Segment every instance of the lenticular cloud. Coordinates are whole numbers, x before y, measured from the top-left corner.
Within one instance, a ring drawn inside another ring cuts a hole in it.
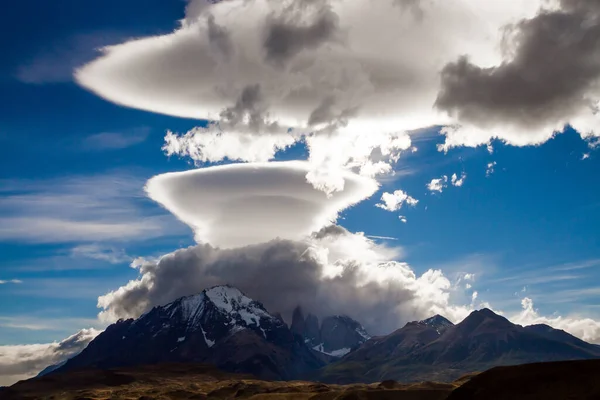
[[[181,117],[206,119],[217,123],[208,132],[220,131],[285,138],[285,146],[303,135],[288,136],[291,130],[304,134],[342,132],[351,135],[401,132],[436,125],[445,125],[442,151],[457,146],[479,146],[497,138],[515,146],[538,145],[570,125],[590,140],[597,136],[600,65],[596,43],[600,35],[597,20],[600,10],[596,2],[584,0],[440,1],[375,0],[231,0],[223,1],[189,0],[186,16],[180,27],[170,34],[144,38],[105,48],[103,56],[75,71],[77,83],[108,100],[126,106]],[[232,159],[255,160],[272,156],[239,151],[221,156]],[[200,139],[201,158],[212,159],[209,147]]]
[[[378,188],[376,181],[342,170],[343,190],[328,196],[307,183],[305,176],[310,169],[308,162],[289,162],[280,162],[224,165],[183,172],[169,173],[157,176],[149,180],[146,187],[148,196],[162,205],[194,230],[197,241],[223,247],[234,247],[265,242],[275,238],[297,240],[305,237],[336,220],[339,212],[371,196]]]

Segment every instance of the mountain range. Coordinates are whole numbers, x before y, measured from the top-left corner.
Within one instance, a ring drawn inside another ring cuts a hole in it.
[[[439,381],[450,381],[468,373],[485,370],[497,366],[564,360],[591,359],[600,357],[600,347],[583,341],[561,330],[557,330],[546,325],[535,325],[523,327],[512,322],[488,309],[483,309],[473,312],[460,323],[455,325],[440,315],[423,321],[411,322],[389,335],[372,339],[356,350],[340,360],[330,364],[319,371],[318,378],[323,381],[341,383],[361,381],[370,382],[392,379],[407,381],[434,380]]]
[[[290,327],[279,316],[268,312],[262,304],[251,299],[233,286],[217,286],[153,309],[136,319],[121,320],[110,326],[90,343],[83,351],[62,365],[49,368],[51,374],[85,368],[103,369],[169,362],[211,364],[228,372],[252,374],[262,379],[274,380],[311,379],[331,383],[375,382],[384,380],[415,381],[429,380],[452,381],[467,373],[484,370],[494,366],[546,361],[600,358],[600,347],[583,341],[563,331],[545,325],[519,326],[488,309],[475,311],[457,325],[439,315],[420,321],[410,322],[389,335],[370,337],[360,323],[347,316],[331,316],[323,318],[321,324],[315,315],[309,314],[305,317],[301,308],[295,309]]]

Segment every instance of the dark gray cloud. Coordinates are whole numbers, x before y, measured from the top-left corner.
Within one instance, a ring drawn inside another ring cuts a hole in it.
[[[323,228],[316,232],[314,232],[312,236],[316,239],[322,239],[328,237],[333,237],[345,235],[349,233],[346,229],[341,226],[337,225],[330,225]]]
[[[219,122],[220,127],[225,130],[237,128],[243,125],[251,131],[256,133],[271,132],[276,132],[280,130],[279,124],[276,122],[269,121],[268,116],[259,84],[245,86],[234,106],[224,109],[220,114],[221,119]]]
[[[339,109],[337,102],[334,96],[328,96],[313,110],[309,118],[308,123],[309,126],[313,126],[323,124],[327,124],[330,130],[335,130],[341,127],[347,126],[349,119],[356,115],[359,107],[350,107],[342,109]]]
[[[217,51],[227,60],[231,55],[233,51],[233,46],[230,33],[228,29],[220,25],[215,22],[215,18],[211,13],[207,18],[208,36],[209,42],[213,48]]]
[[[100,298],[98,305],[104,309],[100,316],[109,320],[127,317],[136,317],[154,306],[167,303],[181,296],[197,293],[208,287],[223,284],[234,285],[251,297],[262,302],[271,313],[280,313],[289,323],[294,308],[300,304],[304,310],[320,316],[335,314],[346,314],[360,321],[373,333],[383,333],[392,331],[407,321],[430,314],[432,293],[437,293],[440,304],[444,302],[440,282],[447,282],[443,275],[432,275],[431,279],[419,280],[405,264],[386,263],[381,272],[385,274],[396,268],[394,274],[384,279],[365,279],[366,267],[358,260],[336,260],[335,267],[340,269],[339,274],[327,274],[327,268],[317,253],[310,250],[316,241],[308,243],[283,240],[274,240],[266,243],[231,249],[219,249],[205,244],[179,250],[163,257],[157,262],[139,260],[140,278]],[[363,236],[352,235],[342,228],[330,227],[316,235],[328,243],[358,240],[368,243]],[[424,301],[420,296],[421,290],[426,291],[430,299]],[[346,246],[356,245],[356,242],[348,242]]]
[[[315,49],[339,36],[339,19],[337,15],[332,9],[327,0],[296,0],[288,4],[279,15],[273,15],[267,20],[265,40],[263,44],[268,60],[278,63],[284,63],[305,49]]]
[[[507,125],[524,129],[535,129],[552,125],[556,126],[578,116],[583,112],[597,109],[598,89],[600,74],[600,2],[593,0],[561,0],[559,10],[541,10],[534,18],[522,20],[505,28],[503,44],[506,61],[496,67],[484,68],[474,64],[465,56],[445,66],[441,72],[442,86],[436,101],[437,108],[446,111],[461,123],[469,123],[483,129],[498,126]]]

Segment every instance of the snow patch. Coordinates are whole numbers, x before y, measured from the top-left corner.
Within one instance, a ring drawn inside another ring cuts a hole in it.
[[[215,343],[214,341],[210,340],[206,337],[206,333],[202,327],[200,327],[202,333],[204,338],[205,342],[209,348],[213,346]]]
[[[315,350],[321,353],[331,356],[339,358],[342,357],[351,352],[351,348],[344,348],[328,352],[324,350],[324,344],[322,343],[318,345],[313,347],[313,350]]]

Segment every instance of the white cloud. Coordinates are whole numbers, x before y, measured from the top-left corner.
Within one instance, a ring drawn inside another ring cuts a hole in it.
[[[442,193],[443,189],[447,187],[448,178],[445,174],[440,178],[435,178],[433,179],[426,185],[428,189],[432,192],[437,192]]]
[[[404,216],[400,215],[399,218],[401,222],[406,223],[407,223],[407,218]]]
[[[206,128],[195,128],[182,135],[177,135],[169,131],[165,137],[165,144],[162,148],[168,156],[176,155],[190,157],[195,163],[206,162],[217,162],[227,159],[235,161],[254,162],[265,162],[274,158],[276,153],[294,144],[297,140],[297,136],[291,133],[286,132],[258,135],[248,132],[219,131],[213,124]]]
[[[263,242],[276,238],[299,239],[335,221],[339,212],[371,196],[378,188],[377,183],[371,179],[344,171],[340,172],[344,189],[329,196],[308,184],[305,177],[311,166],[308,162],[295,161],[289,162],[238,164],[212,167],[178,173],[170,173],[154,177],[147,182],[146,189],[150,198],[161,204],[181,220],[194,229],[197,241],[219,246],[231,247]]]
[[[590,153],[585,153],[583,154],[582,155],[581,160],[584,160],[589,158],[590,157]]]
[[[163,213],[143,198],[142,186],[143,180],[132,176],[114,173],[105,175],[87,176],[76,176],[43,180],[5,180],[0,183],[0,240],[39,243],[57,243],[112,240],[142,240],[150,238],[183,233],[182,226],[170,216]]]
[[[464,281],[465,280],[473,281],[475,279],[475,275],[472,273],[465,273],[463,277]]]
[[[522,308],[521,312],[511,317],[510,320],[516,323],[524,325],[541,324],[546,324],[551,326],[556,329],[562,329],[586,341],[594,343],[600,343],[600,321],[594,320],[590,318],[585,318],[574,316],[554,316],[550,317],[539,315],[538,311],[534,308],[534,304],[532,298],[524,297],[521,302]]]
[[[492,175],[495,171],[495,167],[497,164],[497,162],[495,161],[488,163],[486,167],[486,176],[488,176]]]
[[[520,43],[535,40],[542,34],[537,25],[545,16],[538,13],[545,1],[482,2],[478,0],[430,3],[418,13],[405,13],[391,1],[344,0],[311,2],[309,6],[299,7],[293,2],[231,0],[210,5],[204,0],[189,1],[186,17],[172,34],[132,40],[105,48],[101,57],[77,70],[75,76],[78,83],[102,97],[118,104],[170,115],[216,121],[204,133],[201,128],[179,137],[170,137],[166,151],[209,160],[225,158],[252,161],[270,159],[274,152],[305,136],[311,152],[310,158],[320,170],[308,178],[329,193],[339,189],[339,178],[323,172],[330,164],[355,166],[371,175],[390,171],[390,163],[369,152],[366,160],[349,155],[362,148],[343,145],[356,139],[367,140],[374,136],[385,142],[385,135],[436,125],[445,125],[443,151],[455,146],[490,145],[490,139],[495,137],[517,146],[543,143],[569,122],[587,138],[593,138],[595,118],[587,107],[550,107],[560,111],[560,118],[543,119],[537,115],[536,96],[521,96],[520,101],[533,108],[529,125],[520,122],[517,101],[503,101],[501,85],[492,85],[498,79],[512,76],[507,65],[514,69],[536,70],[539,57],[530,56]],[[474,80],[472,86],[491,86],[493,100],[499,104],[498,111],[484,101],[467,103],[480,92],[470,93],[468,83]],[[522,90],[544,86],[544,79],[554,77],[550,74],[535,74],[540,79]],[[586,14],[563,3],[563,10],[577,19]],[[244,150],[243,143],[263,139],[264,151],[258,145]],[[244,101],[244,93],[255,87],[257,95],[250,103]],[[491,108],[493,118],[479,118],[477,110]],[[560,56],[569,71],[576,62]],[[309,31],[314,26],[324,26],[324,31]],[[584,60],[595,56],[579,51]],[[298,28],[297,20],[303,20],[308,25]],[[512,24],[512,36],[507,34],[507,24]],[[278,28],[290,35],[276,35]],[[234,143],[230,151],[224,143]],[[574,48],[580,49],[581,43],[573,43]],[[328,156],[327,151],[339,153]]]
[[[10,385],[19,380],[31,378],[48,366],[59,363],[73,356],[83,350],[88,343],[101,332],[91,328],[82,330],[58,343],[4,346],[0,346],[0,385]]]
[[[397,190],[392,193],[384,192],[381,197],[382,203],[375,204],[376,206],[390,212],[396,211],[401,209],[404,203],[413,207],[417,205],[419,201],[414,198],[410,196],[405,192],[401,190]]]
[[[128,256],[123,249],[118,249],[97,244],[82,244],[71,249],[71,256],[77,258],[84,257],[107,262],[113,264],[130,263],[133,257]]]
[[[12,279],[8,280],[0,280],[0,285],[7,284],[19,284],[23,283],[22,280],[16,279]]]
[[[82,149],[90,151],[116,150],[130,147],[144,142],[147,138],[149,133],[149,129],[139,129],[128,132],[121,133],[111,132],[104,132],[88,136],[83,139],[81,145]]]
[[[453,174],[451,178],[451,182],[453,186],[461,187],[463,184],[467,176],[465,172],[462,172],[460,178],[458,177],[456,173]]]

